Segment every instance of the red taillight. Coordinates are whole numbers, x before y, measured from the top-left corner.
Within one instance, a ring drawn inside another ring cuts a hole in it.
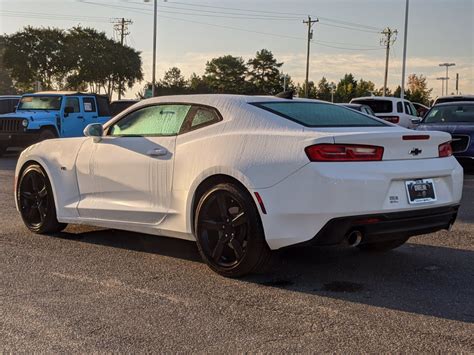
[[[401,137],[403,138],[401,139],[406,140],[429,140],[430,138],[430,136],[428,135],[405,135]]]
[[[396,124],[398,124],[400,119],[398,116],[382,116],[379,118],[381,118],[389,122]]]
[[[438,149],[439,153],[439,157],[448,157],[452,155],[453,151],[451,146],[451,142],[447,142],[440,145],[439,145]]]
[[[346,161],[378,161],[382,160],[384,149],[385,148],[377,146],[361,145],[337,144],[316,144],[305,148],[305,151],[310,161],[317,162],[315,161],[323,162]]]

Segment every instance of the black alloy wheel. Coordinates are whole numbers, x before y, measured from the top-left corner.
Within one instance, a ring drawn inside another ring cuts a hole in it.
[[[20,213],[24,223],[30,230],[36,233],[51,233],[58,232],[64,229],[67,225],[57,222],[56,213],[51,186],[48,178],[43,170],[39,165],[34,164],[27,167],[22,174],[18,183],[17,198]]]
[[[247,192],[234,184],[224,183],[216,186],[202,196],[196,210],[195,229],[198,247],[202,257],[212,269],[222,275],[230,277],[238,277],[257,270],[266,263],[270,251],[266,243],[257,209]]]

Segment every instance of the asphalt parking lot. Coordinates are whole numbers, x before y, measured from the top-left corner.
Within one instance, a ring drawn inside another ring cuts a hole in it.
[[[411,239],[405,246],[385,254],[366,254],[350,248],[303,248],[287,250],[276,260],[271,272],[238,280],[226,279],[214,274],[201,261],[194,243],[127,232],[72,226],[55,237],[33,235],[27,231],[15,209],[12,191],[16,155],[0,158],[0,352],[104,352],[184,351],[219,352],[255,351],[371,352],[474,352],[474,175],[466,175],[463,201],[458,221],[450,233],[444,231]]]

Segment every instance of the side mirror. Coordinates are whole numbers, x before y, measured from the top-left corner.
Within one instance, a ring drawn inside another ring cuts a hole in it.
[[[83,132],[85,137],[92,137],[94,138],[94,142],[100,142],[101,138],[102,137],[104,132],[103,127],[101,124],[95,123],[94,124],[90,124],[86,126]]]
[[[411,119],[411,122],[416,125],[420,124],[422,120],[423,119],[418,118],[415,118]]]

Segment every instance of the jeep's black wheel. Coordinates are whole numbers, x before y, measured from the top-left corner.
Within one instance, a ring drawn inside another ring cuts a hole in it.
[[[39,141],[44,141],[44,140],[57,138],[57,137],[56,133],[52,130],[48,128],[41,130],[40,134],[39,135]]]
[[[54,199],[51,186],[48,178],[42,168],[38,164],[34,164],[27,167],[22,174],[19,181],[17,191],[17,200],[21,216],[26,226],[33,232],[41,234],[48,233],[55,233],[64,229],[67,225],[57,221]]]
[[[195,215],[195,233],[199,252],[211,269],[224,276],[231,277],[239,277],[252,272],[256,272],[267,263],[271,252],[265,240],[263,230],[257,208],[248,193],[241,188],[231,183],[221,183],[207,191],[201,198],[198,204]]]
[[[402,245],[410,238],[406,237],[405,237],[397,239],[378,242],[363,244],[357,245],[360,250],[371,252],[383,252],[391,250],[401,246]]]

